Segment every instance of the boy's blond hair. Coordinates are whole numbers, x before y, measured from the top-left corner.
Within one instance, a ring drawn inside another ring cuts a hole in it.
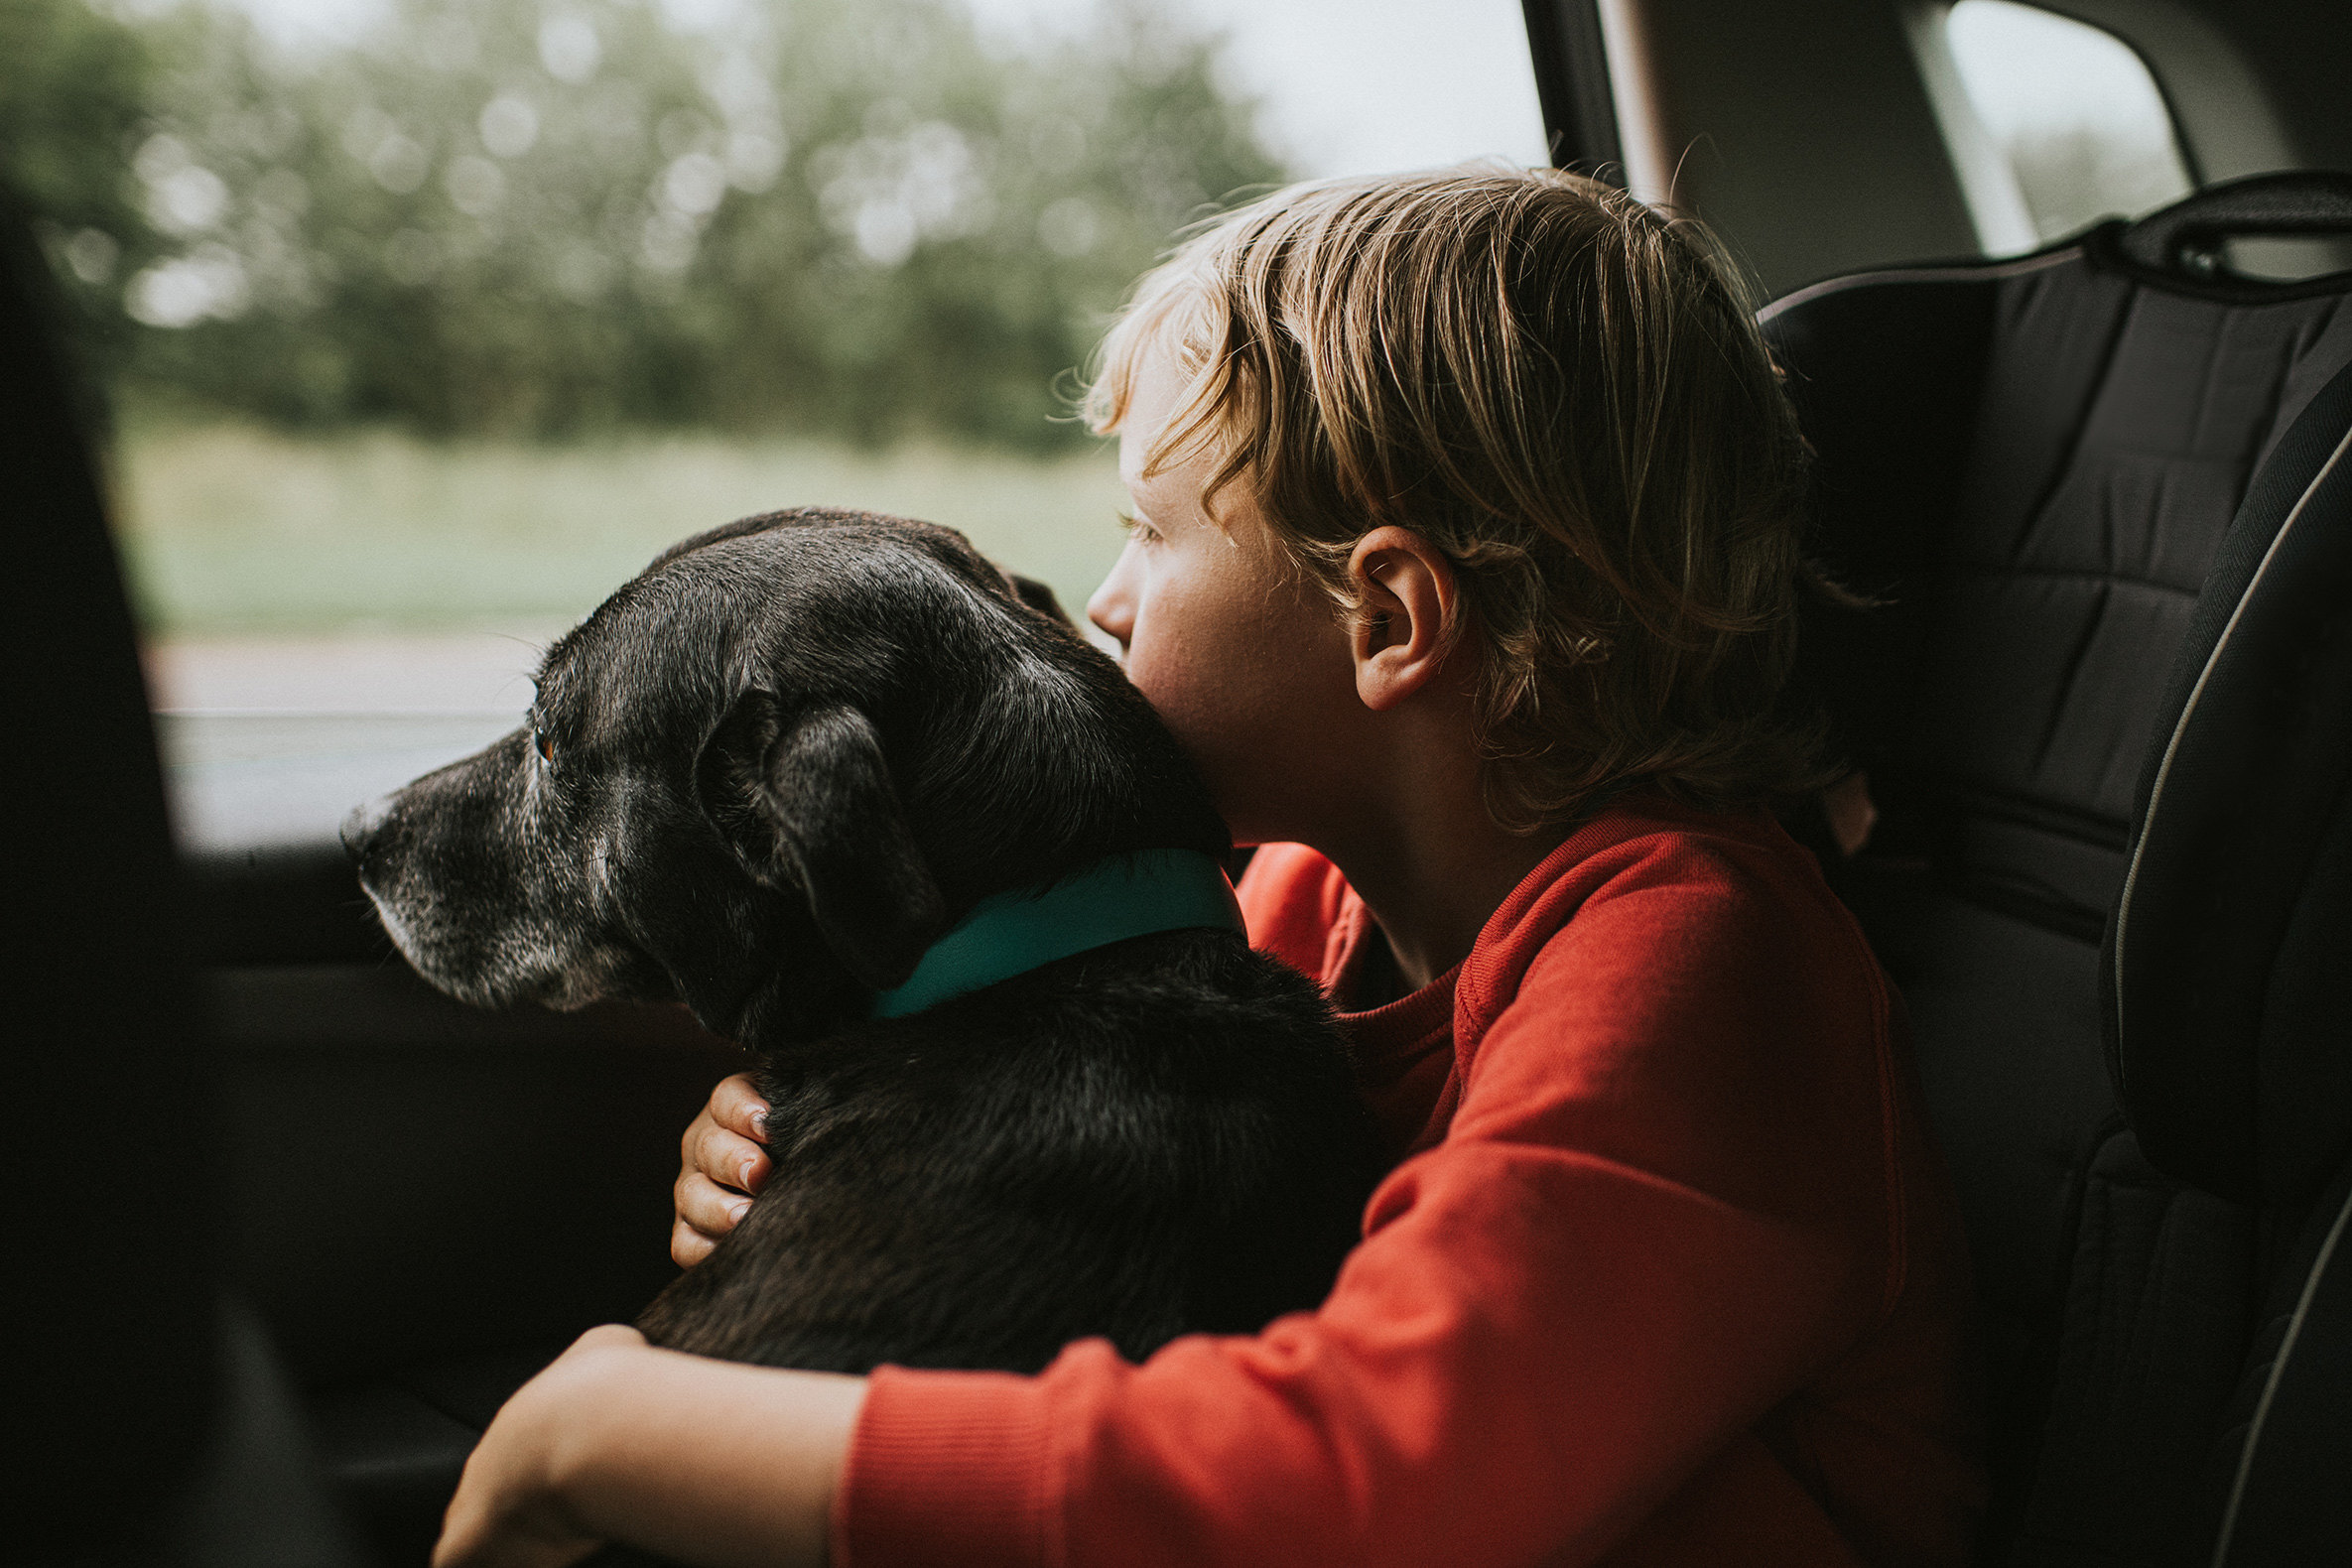
[[[1476,708],[1491,812],[1523,831],[1583,816],[1614,786],[1646,780],[1696,804],[1726,808],[1818,786],[1811,732],[1778,717],[1803,582],[1804,448],[1736,275],[1705,232],[1597,182],[1556,171],[1474,165],[1431,173],[1293,186],[1212,222],[1145,278],[1106,342],[1084,406],[1095,430],[1112,432],[1127,414],[1141,354],[1169,352],[1189,384],[1179,412],[1145,460],[1153,471],[1200,451],[1217,459],[1211,494],[1243,482],[1290,562],[1350,615],[1361,610],[1345,572],[1355,541],[1381,524],[1406,526],[1440,549],[1457,570],[1469,622],[1446,630],[1478,640]]]

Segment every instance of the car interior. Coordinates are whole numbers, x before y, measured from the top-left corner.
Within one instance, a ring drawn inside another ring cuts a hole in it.
[[[2352,1557],[2352,10],[2330,0],[2049,0],[2039,8],[2119,40],[2161,93],[2189,192],[2166,205],[2001,244],[2001,204],[1951,107],[1953,68],[1928,25],[1950,8],[1904,0],[1525,0],[1526,30],[1554,159],[1706,218],[1759,281],[1763,321],[1816,458],[1819,560],[1851,595],[1819,606],[1804,638],[1799,696],[1823,707],[1876,814],[1866,839],[1795,817],[1895,980],[1973,1245],[1991,1491],[1977,1555],[1983,1564],[2299,1564]],[[603,1004],[577,1013],[473,1012],[432,990],[393,955],[324,823],[178,845],[85,410],[53,336],[42,256],[11,216],[0,331],[0,447],[13,479],[3,604],[8,988],[18,998],[4,1113],[20,1282],[9,1404],[26,1436],[4,1530],[22,1562],[421,1564],[471,1443],[503,1399],[580,1330],[630,1316],[662,1286],[678,1135],[740,1054],[673,1009]]]

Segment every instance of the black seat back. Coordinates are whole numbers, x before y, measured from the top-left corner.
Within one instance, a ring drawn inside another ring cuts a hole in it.
[[[0,471],[6,471],[6,566],[1,572],[0,732],[8,736],[0,780],[0,829],[8,869],[0,950],[9,1019],[6,1148],[10,1245],[24,1271],[11,1288],[10,1424],[24,1436],[0,1532],[28,1560],[65,1560],[121,1540],[194,1471],[213,1395],[206,1064],[176,923],[176,887],[160,778],[130,622],[105,530],[97,489],[38,306],[47,280],[24,226],[0,212]]]
[[[219,1298],[214,1275],[212,1064],[190,974],[161,776],[130,616],[69,384],[51,338],[47,278],[29,232],[0,195],[0,472],[5,472],[5,563],[0,575],[0,864],[5,864],[0,981],[9,1016],[0,1121],[12,1272],[4,1398],[15,1457],[0,1497],[0,1549],[9,1562],[345,1568],[355,1551],[318,1482],[289,1390],[255,1319]]]
[[[2238,278],[2206,259],[2228,233],[2276,230],[2279,208],[2323,226],[2352,207],[2352,180],[2292,175],[2221,188],[2131,229],[2119,223],[2019,261],[1895,270],[1816,285],[1767,309],[1764,321],[1818,458],[1822,558],[1872,608],[1824,610],[1807,634],[1804,685],[1827,706],[1882,814],[1869,847],[1835,873],[1908,1001],[1921,1073],[1969,1225],[1982,1303],[1994,1482],[1987,1561],[2146,1563],[2172,1559],[2207,1527],[2200,1493],[2293,1226],[2269,1193],[2170,1162],[2178,1137],[2139,1100],[2119,1104],[2108,1073],[2099,943],[2131,862],[2144,764],[2182,707],[2168,672],[2214,611],[2201,598],[2240,507],[2306,443],[2296,424],[2352,356],[2351,277],[2277,285]],[[2205,1092],[2201,1068],[2172,1078],[2162,1096],[2190,1122]]]
[[[2213,1448],[2187,1539],[2198,1564],[2352,1563],[2352,1250],[2343,1245],[2352,1218],[2352,365],[2301,407],[2259,473],[2220,547],[2172,669],[2140,780],[2132,857],[2101,956],[2111,1071],[2128,1115],[2154,1162],[2178,1179],[2253,1206],[2262,1218],[2257,1256],[2266,1298],[2224,1431]],[[2337,226],[2352,226],[2352,192],[2331,212]],[[2305,228],[2319,202],[2300,202]]]

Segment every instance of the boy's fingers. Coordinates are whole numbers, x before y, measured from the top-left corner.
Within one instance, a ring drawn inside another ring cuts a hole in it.
[[[737,1206],[748,1206],[749,1200],[720,1188],[698,1175],[682,1176],[675,1193],[675,1215],[670,1249],[673,1260],[683,1267],[691,1267],[710,1254],[719,1241],[737,1224]]]
[[[745,1194],[756,1193],[766,1180],[770,1164],[765,1151],[757,1144],[721,1128],[707,1126],[690,1150],[686,1170],[701,1174],[720,1186],[732,1187]]]
[[[751,1202],[748,1197],[713,1182],[701,1172],[683,1172],[674,1191],[674,1203],[677,1219],[715,1241],[731,1231]]]
[[[694,1229],[682,1218],[674,1221],[670,1251],[674,1262],[681,1268],[690,1268],[700,1263],[715,1250],[716,1241]]]
[[[691,1267],[709,1255],[717,1241],[732,1230],[770,1172],[770,1160],[758,1141],[765,1133],[758,1119],[767,1110],[749,1076],[738,1074],[721,1081],[681,1139],[682,1167],[673,1192],[675,1216],[671,1243],[671,1256],[681,1267]]]
[[[765,1130],[761,1119],[768,1109],[748,1074],[737,1074],[723,1080],[714,1089],[708,1110],[714,1120],[726,1129],[756,1142],[765,1142]]]

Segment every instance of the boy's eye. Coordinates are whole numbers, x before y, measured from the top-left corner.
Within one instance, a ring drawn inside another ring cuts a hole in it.
[[[1131,513],[1121,512],[1116,514],[1122,528],[1132,538],[1149,542],[1161,538],[1157,531],[1146,519]]]

